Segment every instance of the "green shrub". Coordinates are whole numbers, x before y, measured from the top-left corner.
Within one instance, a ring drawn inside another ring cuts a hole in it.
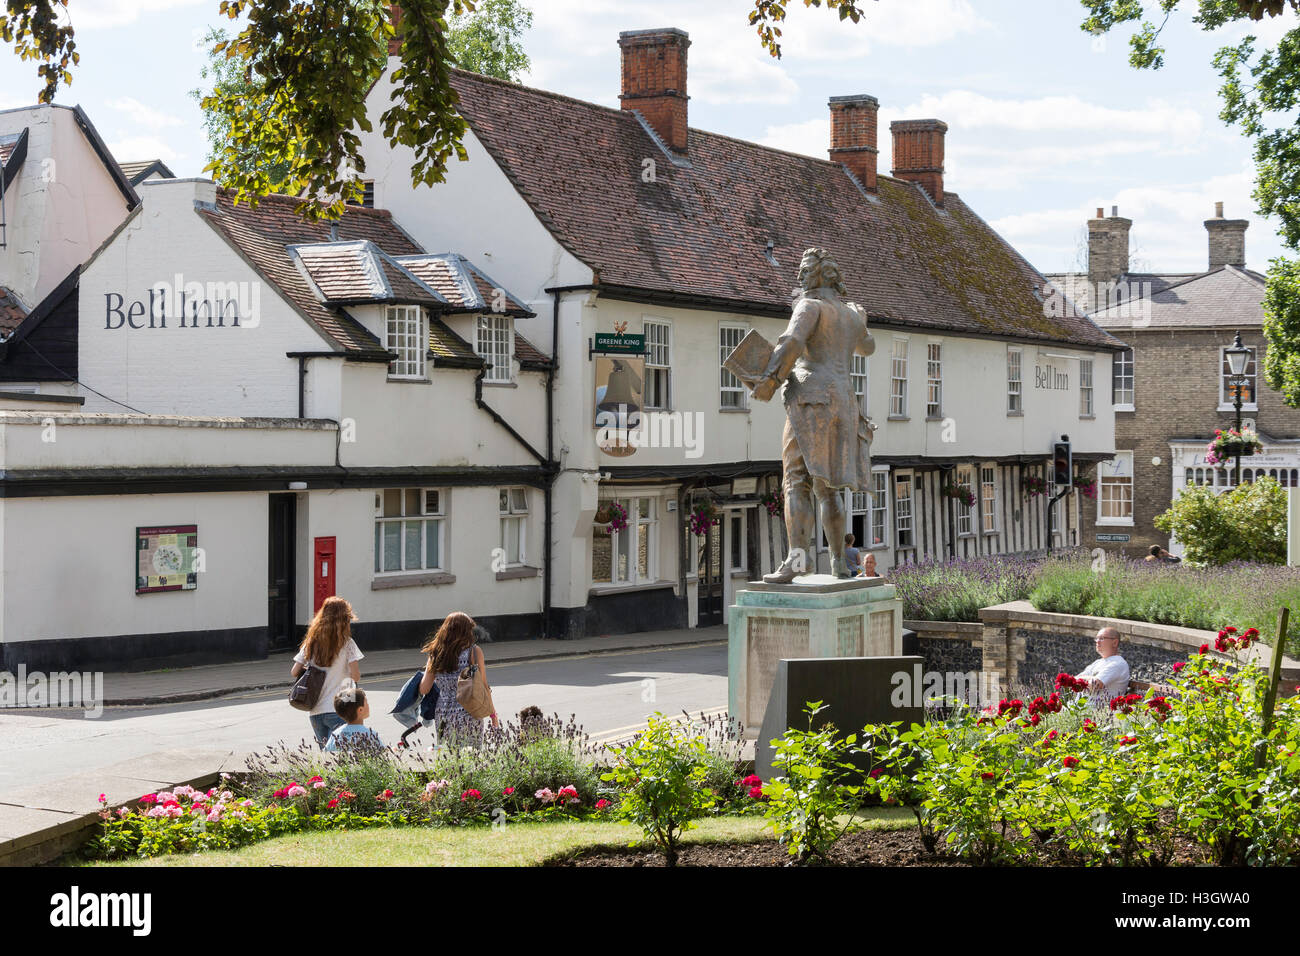
[[[648,729],[614,752],[615,764],[601,778],[616,783],[622,790],[616,813],[622,821],[639,826],[647,838],[663,852],[668,867],[676,865],[682,833],[694,827],[694,820],[715,804],[715,798],[705,785],[711,767],[711,759],[705,740],[656,712],[648,721]]]
[[[1216,493],[1207,486],[1195,486],[1184,489],[1165,512],[1155,518],[1155,527],[1162,532],[1177,537],[1184,547],[1186,560],[1195,565],[1223,565],[1237,560],[1269,564],[1282,564],[1286,562],[1287,493],[1274,478],[1262,477],[1223,493]]]
[[[774,778],[762,787],[766,802],[765,817],[780,841],[799,864],[805,864],[815,857],[825,863],[833,843],[854,827],[854,812],[859,805],[860,786],[853,782],[861,774],[849,759],[855,748],[857,735],[851,734],[842,739],[833,724],[827,723],[817,730],[812,729],[815,716],[827,708],[820,701],[807,703],[808,730],[789,729],[782,737],[772,741]],[[843,824],[838,823],[841,816],[847,816]]]

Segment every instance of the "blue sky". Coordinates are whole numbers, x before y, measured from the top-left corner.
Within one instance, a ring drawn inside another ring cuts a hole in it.
[[[1211,56],[1217,47],[1248,32],[1275,40],[1286,23],[1242,24],[1216,34],[1203,34],[1183,13],[1165,27],[1170,51],[1162,71],[1137,71],[1129,66],[1124,36],[1092,37],[1078,30],[1084,7],[1075,0],[877,0],[857,26],[792,1],[782,61],[769,57],[746,22],[747,0],[533,0],[534,26],[525,43],[534,63],[526,83],[616,107],[619,89],[618,31],[677,25],[691,35],[688,89],[692,126],[824,157],[829,134],[827,97],[868,92],[881,100],[881,170],[889,166],[888,121],[934,116],[947,122],[946,188],[956,192],[1044,272],[1078,267],[1086,220],[1100,205],[1133,219],[1131,250],[1134,267],[1186,272],[1205,268],[1206,238],[1202,223],[1221,199],[1230,218],[1248,218],[1247,263],[1261,270],[1282,251],[1272,224],[1253,215],[1251,151],[1239,133],[1221,123]],[[225,24],[216,0],[72,0],[82,64],[58,101],[82,104],[120,160],[163,158],[178,175],[198,175],[207,160],[200,111],[186,93],[197,86],[204,58],[199,41],[207,26]],[[0,49],[0,109],[29,103],[38,89],[34,65]]]

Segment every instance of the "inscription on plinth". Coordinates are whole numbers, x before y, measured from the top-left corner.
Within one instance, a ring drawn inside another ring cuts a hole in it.
[[[809,651],[809,622],[801,618],[751,617],[748,621],[749,640],[748,644],[747,677],[748,687],[769,690],[773,684],[779,661],[784,658],[805,657]],[[761,725],[767,703],[767,693],[750,696],[744,720],[748,726],[755,727]]]

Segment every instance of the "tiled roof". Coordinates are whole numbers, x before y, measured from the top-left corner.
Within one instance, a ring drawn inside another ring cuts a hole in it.
[[[371,240],[335,242],[289,246],[289,252],[300,261],[325,304],[393,303],[414,304],[438,307],[447,305],[445,299],[406,270]]]
[[[430,316],[430,351],[436,362],[440,360],[447,364],[481,367],[484,363],[483,359],[475,353],[472,347],[436,316]]]
[[[1136,305],[1122,304],[1094,313],[1094,319],[1099,326],[1116,331],[1149,328],[1206,327],[1257,328],[1263,325],[1263,300],[1266,280],[1261,274],[1231,266],[1224,266],[1168,286],[1140,300]]]
[[[17,142],[18,137],[16,135],[11,137],[6,137],[0,140],[0,168],[6,163],[14,148]]]
[[[531,317],[535,315],[523,302],[464,257],[455,253],[444,253],[397,257],[401,265],[443,296],[451,306],[450,312],[498,312],[521,317]]]
[[[0,286],[0,338],[8,336],[22,321],[28,313],[16,296],[6,287]]]
[[[918,185],[884,176],[879,177],[879,196],[868,197],[840,165],[694,129],[690,130],[686,165],[675,164],[655,143],[634,114],[461,71],[452,71],[460,113],[553,237],[594,270],[598,284],[665,296],[680,296],[742,311],[787,311],[802,251],[820,245],[838,259],[851,297],[883,324],[1116,348],[1119,343],[1082,316],[1048,317],[1041,296],[1047,281],[953,193],[945,193],[945,209],[936,209]],[[645,159],[655,160],[653,181],[643,175]]]
[[[175,178],[175,174],[159,159],[143,161],[118,162],[123,173],[134,187],[156,172],[164,178]]]
[[[288,246],[332,242],[331,224],[306,222],[294,212],[298,200],[292,197],[268,196],[256,208],[245,204],[235,205],[228,190],[218,189],[215,208],[198,211],[268,281],[275,285],[303,316],[318,327],[342,352],[373,353],[386,351],[375,336],[345,313],[324,306],[289,251]],[[336,225],[338,240],[368,240],[390,255],[405,255],[420,252],[419,248],[393,222],[387,211],[349,205]]]

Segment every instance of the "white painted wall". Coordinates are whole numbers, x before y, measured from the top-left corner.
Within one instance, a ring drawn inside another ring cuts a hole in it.
[[[5,558],[0,566],[0,588],[6,595],[22,595],[22,599],[3,602],[3,640],[11,642],[264,626],[267,618],[267,496],[259,493],[27,498],[7,499],[0,514]],[[207,566],[195,590],[139,595],[135,594],[134,537],[137,526],[196,523]]]
[[[27,156],[22,168],[6,192],[7,247],[0,250],[0,283],[13,289],[30,310],[106,239],[128,213],[125,198],[77,125],[73,111],[64,106],[46,105],[0,111],[0,133],[19,133],[25,126],[29,131]]]

